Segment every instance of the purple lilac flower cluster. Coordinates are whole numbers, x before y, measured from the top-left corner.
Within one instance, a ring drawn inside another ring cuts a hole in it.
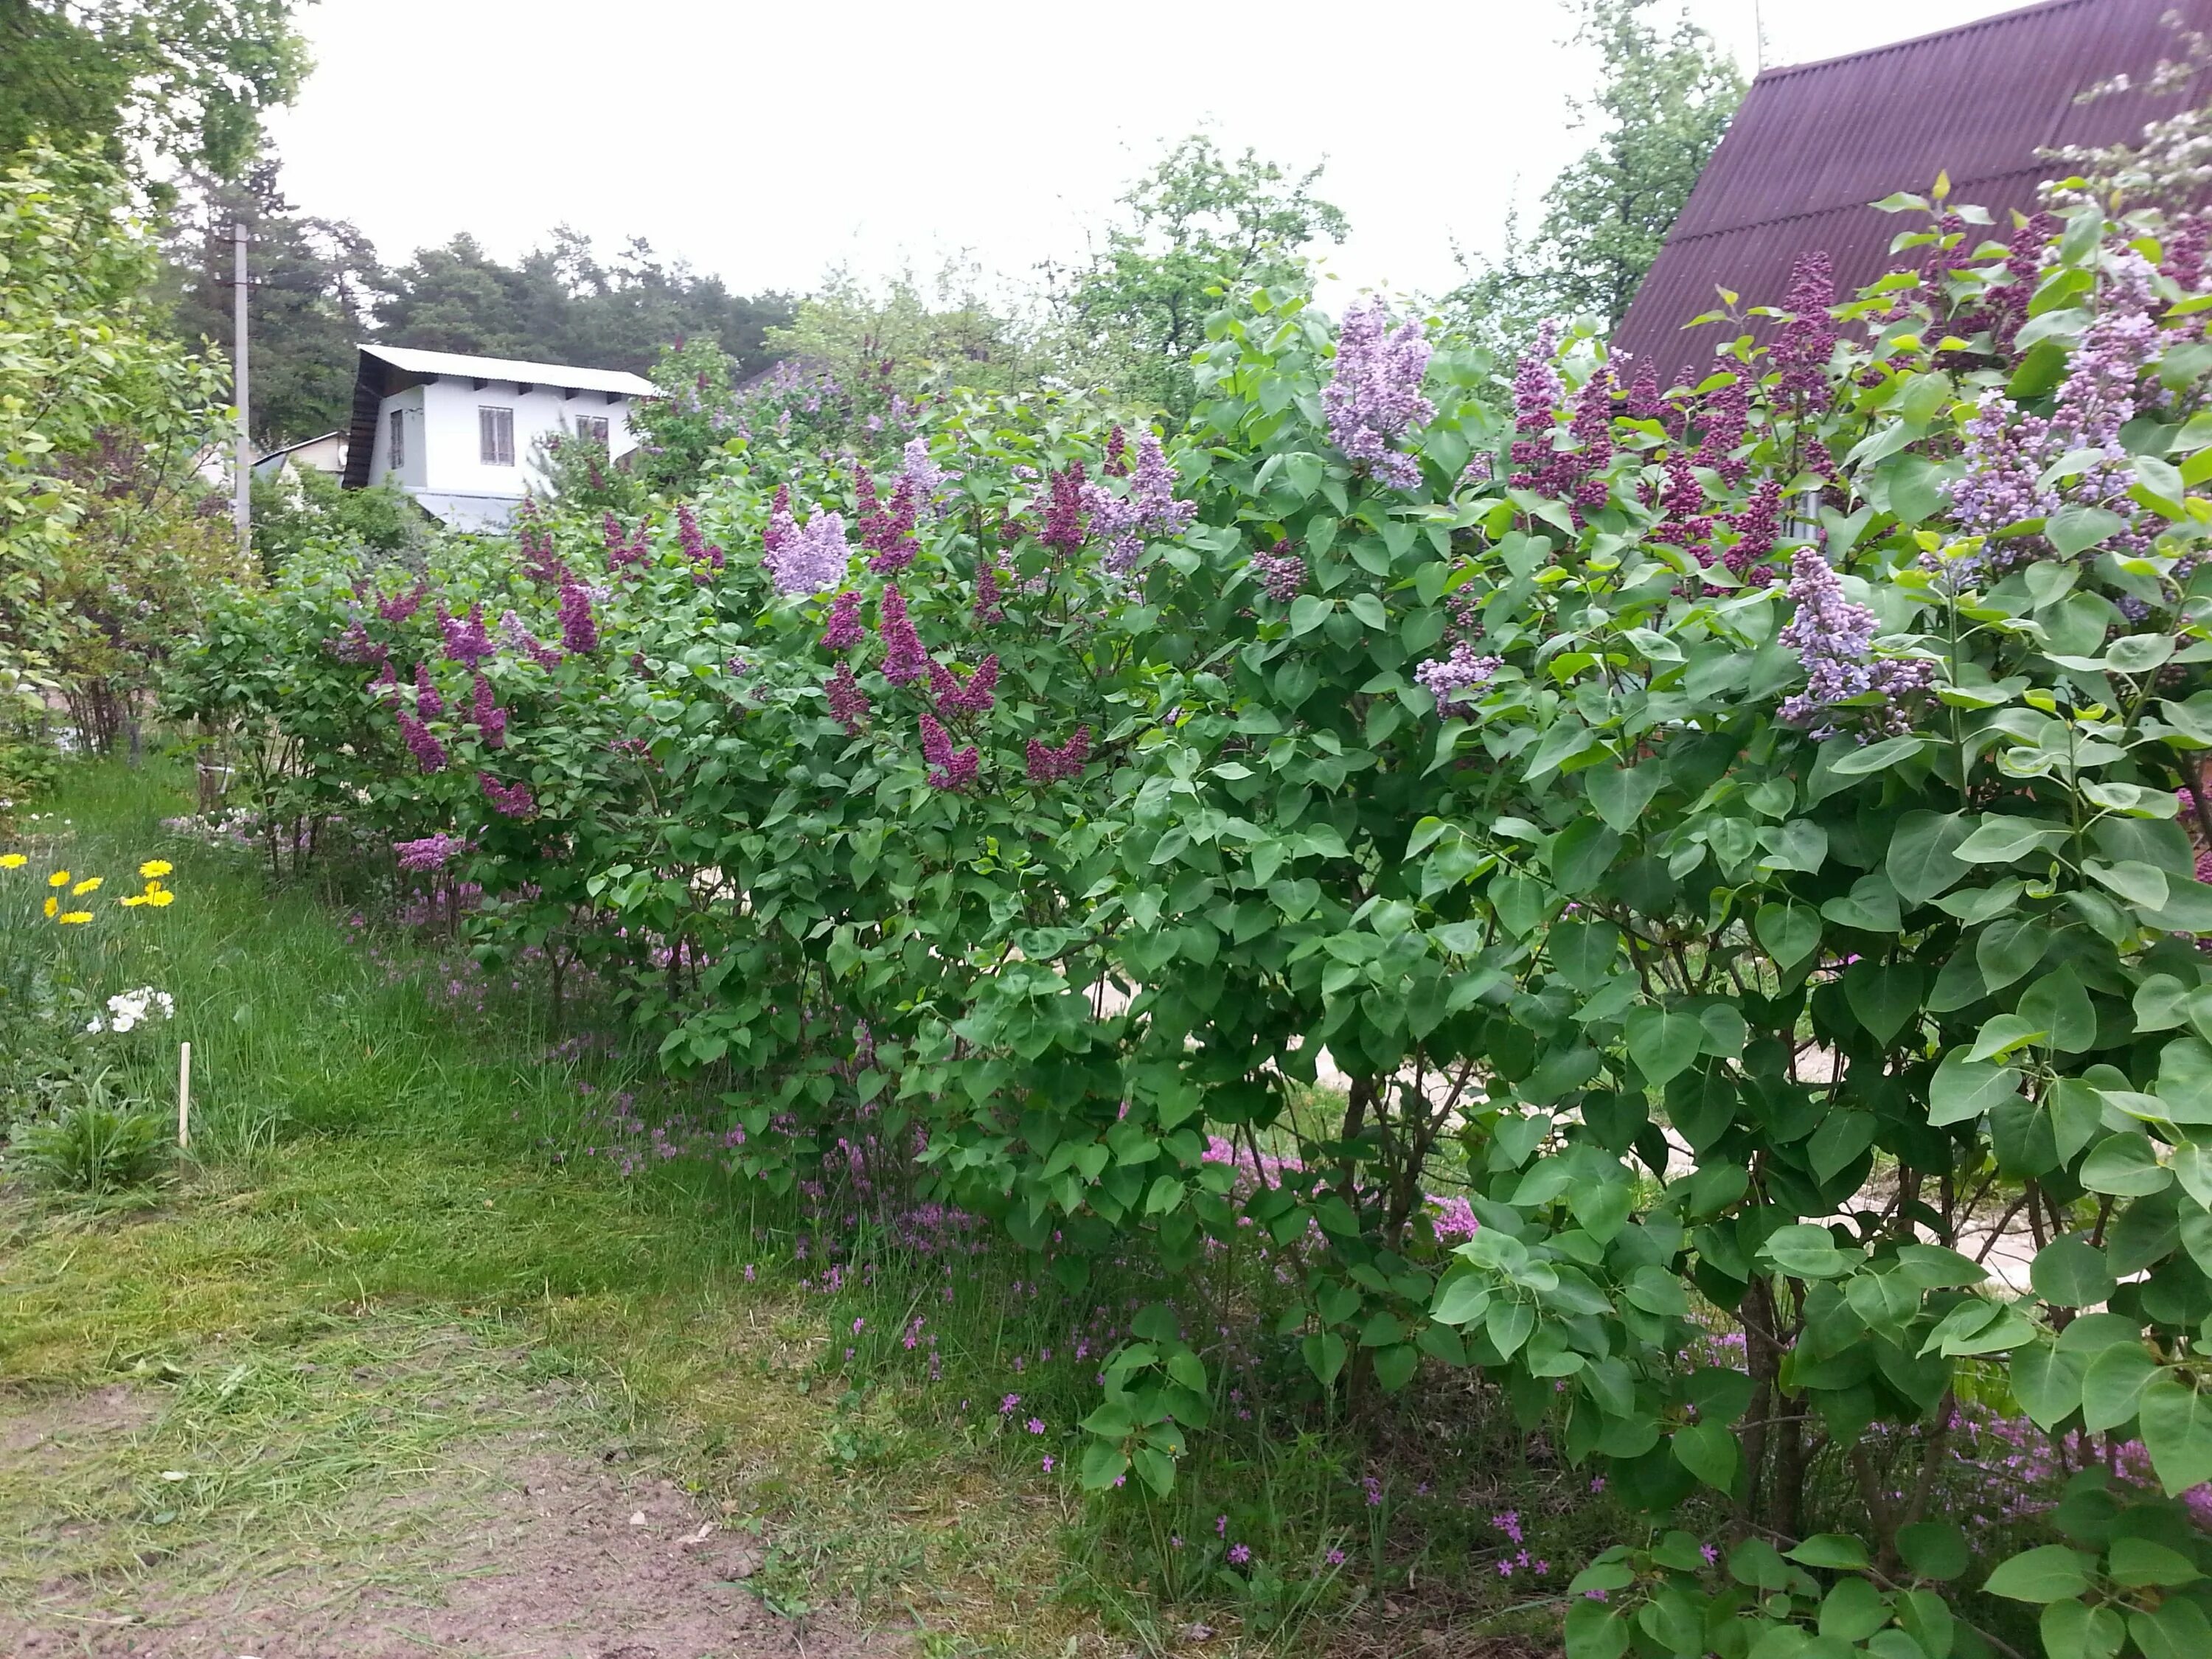
[[[1195,519],[1196,505],[1175,499],[1176,477],[1158,438],[1148,430],[1138,439],[1136,462],[1128,475],[1126,493],[1116,493],[1100,482],[1085,485],[1081,496],[1090,520],[1089,534],[1105,538],[1109,545],[1101,562],[1110,574],[1127,574],[1141,556],[1145,537],[1178,536]]]
[[[1771,478],[1759,483],[1746,507],[1727,518],[1739,538],[1725,556],[1727,568],[1741,580],[1770,582],[1778,573],[1766,567],[1781,532],[1782,483]]]
[[[633,537],[627,537],[618,519],[611,510],[604,514],[603,525],[607,563],[611,571],[623,573],[644,565],[649,557],[648,521],[641,519]]]
[[[922,651],[918,634],[908,617],[903,595],[895,584],[884,588],[879,605],[878,633],[885,651],[883,672],[894,685],[904,685],[921,678],[929,671],[930,660]]]
[[[1487,684],[1502,664],[1502,658],[1476,654],[1472,645],[1463,640],[1455,643],[1449,657],[1431,659],[1419,665],[1415,671],[1415,680],[1435,698],[1439,716],[1449,716],[1473,701],[1466,694]]]
[[[325,643],[331,654],[339,661],[356,666],[381,665],[390,657],[389,648],[370,638],[362,621],[357,617],[350,622],[342,635]]]
[[[1052,746],[1034,737],[1026,744],[1026,770],[1029,781],[1034,784],[1048,784],[1079,777],[1088,763],[1091,739],[1091,729],[1087,725],[1079,727],[1062,745]]]
[[[890,574],[911,566],[919,551],[919,544],[915,533],[916,520],[915,485],[911,478],[901,473],[888,504],[880,504],[872,477],[864,465],[856,469],[858,526],[863,549],[870,554],[869,568],[878,574]]]
[[[2068,505],[2099,506],[2118,513],[2129,526],[2112,540],[2132,550],[2144,540],[2134,528],[2140,512],[2126,496],[2136,477],[2119,434],[2137,411],[2141,372],[2159,347],[2151,266],[2132,252],[2118,258],[2104,308],[2085,329],[2047,418],[2024,413],[2000,390],[1984,392],[1967,426],[1963,452],[1967,468],[1950,489],[1961,530],[1984,536],[2027,519],[2051,516]],[[2038,538],[2015,538],[1972,560],[1954,562],[1953,580],[1964,584],[2002,573],[2048,547]],[[2059,458],[2083,451],[2100,458],[2062,485],[2045,485],[2042,476]]]
[[[562,660],[562,653],[538,641],[523,623],[516,612],[511,609],[503,612],[500,623],[501,641],[511,648],[524,653],[538,666],[550,671]]]
[[[525,818],[532,816],[536,811],[535,799],[526,783],[505,784],[488,772],[479,772],[477,780],[483,793],[496,811],[508,817]]]
[[[958,471],[949,470],[939,464],[931,453],[927,438],[917,435],[902,446],[901,477],[911,484],[915,500],[932,505],[933,510],[941,515],[947,508],[933,500],[940,486],[962,476]]]
[[[399,870],[411,873],[425,873],[441,871],[453,860],[473,849],[473,842],[441,831],[429,836],[392,843]]]
[[[1877,621],[1873,612],[1846,598],[1838,574],[1818,551],[1807,548],[1796,555],[1788,592],[1795,614],[1780,635],[1781,642],[1797,653],[1808,677],[1808,690],[1786,700],[1778,712],[1783,721],[1810,726],[1827,708],[1872,691],[1892,701],[1873,724],[1883,730],[1904,730],[1909,717],[1895,699],[1925,688],[1932,682],[1934,664],[1907,658],[1875,659],[1871,653]],[[1811,731],[1816,740],[1834,735],[1836,726],[1825,724]]]
[[[994,707],[1000,661],[996,653],[988,656],[963,682],[953,671],[929,659],[927,666],[933,694],[937,699],[939,715],[948,720],[970,718],[988,712]]]
[[[444,700],[429,677],[426,664],[417,662],[415,671],[415,711],[421,719],[432,720],[441,718],[445,712]]]
[[[707,543],[688,504],[679,504],[678,510],[679,541],[685,557],[693,564],[693,579],[696,585],[705,586],[711,574],[724,568],[725,556],[720,545]]]
[[[863,595],[858,591],[848,589],[838,592],[832,602],[830,613],[821,640],[822,646],[832,651],[844,651],[860,644],[866,637],[866,631],[860,615]]]
[[[425,774],[434,774],[443,770],[448,761],[447,751],[422,720],[404,709],[396,715],[404,742],[416,760],[421,771]]]
[[[1411,489],[1421,482],[1419,459],[1394,447],[1396,440],[1435,417],[1435,406],[1421,392],[1432,348],[1419,319],[1410,319],[1392,328],[1387,307],[1378,299],[1347,308],[1341,325],[1332,378],[1322,394],[1332,441],[1346,457],[1392,489]]]
[[[428,595],[428,584],[419,579],[411,588],[379,599],[376,609],[380,617],[388,623],[398,625],[409,621]]]
[[[562,625],[563,645],[568,653],[580,654],[589,653],[598,648],[599,635],[588,592],[572,574],[559,589],[559,616]]]
[[[947,731],[932,714],[924,712],[919,720],[924,758],[929,769],[927,781],[932,788],[955,793],[970,787],[976,781],[980,765],[980,750],[974,744],[956,750]]]
[[[975,584],[975,598],[972,610],[973,619],[982,625],[1005,621],[1003,578],[993,554],[987,552],[979,556]]]
[[[826,508],[817,508],[804,528],[764,555],[763,561],[779,592],[788,597],[818,594],[841,586],[849,570],[851,553],[842,514]]]
[[[507,722],[507,713],[497,704],[493,689],[488,678],[480,671],[473,676],[471,716],[487,748],[497,749],[503,746]]]
[[[842,661],[826,687],[830,715],[843,727],[848,737],[859,738],[864,729],[871,710],[871,702],[859,684],[849,663]]]
[[[1050,495],[1043,525],[1037,536],[1041,543],[1065,558],[1079,551],[1086,538],[1086,477],[1082,463],[1079,460],[1050,475]]]
[[[1517,360],[1513,387],[1516,434],[1508,454],[1513,471],[1508,477],[1511,488],[1542,490],[1556,454],[1553,434],[1554,413],[1564,396],[1564,386],[1555,363],[1560,331],[1557,320],[1547,319],[1540,325],[1528,350]]]
[[[1824,411],[1833,400],[1828,369],[1839,337],[1830,313],[1835,301],[1832,261],[1825,251],[1802,254],[1796,263],[1783,308],[1790,315],[1771,349],[1770,364],[1783,372],[1775,391],[1778,397],[1794,400],[1802,413]]]
[[[472,605],[465,618],[456,618],[441,607],[440,625],[447,656],[471,670],[496,652],[485,628],[482,604]]]
[[[1249,563],[1267,599],[1278,604],[1287,604],[1303,590],[1309,574],[1304,560],[1293,551],[1288,539],[1279,539],[1268,550],[1253,553]]]

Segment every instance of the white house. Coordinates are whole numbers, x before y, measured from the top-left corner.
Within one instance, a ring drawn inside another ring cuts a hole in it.
[[[313,471],[340,477],[344,474],[349,441],[347,432],[339,429],[264,453],[252,465],[255,475],[278,479],[295,471]]]
[[[603,444],[616,461],[638,447],[629,415],[637,400],[657,394],[652,384],[635,374],[363,343],[361,347],[343,483],[356,489],[390,478],[436,518],[458,530],[497,529],[505,526],[526,494],[544,484],[534,465],[540,441],[556,435],[582,435]]]

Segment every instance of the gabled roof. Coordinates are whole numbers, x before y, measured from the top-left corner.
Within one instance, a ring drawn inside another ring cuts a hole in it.
[[[2160,19],[2177,10],[2188,27],[2212,29],[2212,0],[2051,0],[1966,25],[1840,58],[1771,70],[1757,76],[1615,334],[1615,346],[1653,360],[1662,377],[1711,355],[1717,330],[1679,331],[1688,319],[1717,307],[1717,287],[1730,289],[1747,304],[1779,304],[1798,255],[1828,252],[1843,296],[1922,254],[1891,255],[1891,238],[1925,222],[1867,205],[1899,191],[1923,194],[1948,171],[1953,202],[1988,208],[2002,238],[2012,210],[2033,211],[2037,185],[2055,169],[2035,158],[2039,149],[2132,142],[2146,123],[2183,108],[2186,97],[2153,99],[2138,91],[2075,102],[2090,86],[2124,72],[2142,82],[2161,58],[2180,57],[2183,43]]]
[[[359,344],[360,352],[406,373],[425,375],[451,375],[639,397],[656,396],[653,383],[634,374],[364,343]]]

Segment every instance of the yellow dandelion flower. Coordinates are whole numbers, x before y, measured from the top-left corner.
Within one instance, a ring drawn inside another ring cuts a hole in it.
[[[18,853],[0,854],[0,869],[14,869],[22,867],[27,861],[27,855]]]
[[[55,917],[59,908],[58,898],[51,896],[45,902],[44,915],[50,919]]]
[[[143,896],[147,903],[157,908],[165,908],[173,902],[175,895],[168,890],[155,889],[149,891]]]
[[[123,897],[120,901],[121,905],[126,908],[133,908],[144,905],[149,902],[148,895],[143,893]]]
[[[153,860],[142,864],[137,872],[142,878],[155,878],[167,876],[173,872],[173,866],[169,861],[163,860]]]
[[[49,887],[58,888],[69,885],[72,879],[70,872],[65,869],[55,872],[47,878]]]
[[[58,919],[58,922],[64,925],[79,925],[88,923],[93,920],[93,913],[89,911],[79,910],[62,914]]]
[[[73,896],[82,896],[96,890],[103,884],[104,878],[96,876],[78,882],[71,888]]]

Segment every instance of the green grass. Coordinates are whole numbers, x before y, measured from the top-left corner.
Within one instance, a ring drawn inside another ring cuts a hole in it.
[[[115,1455],[0,1478],[0,1591],[21,1597],[41,1574],[118,1572],[147,1555],[232,1563],[283,1559],[450,1441],[483,1431],[474,1419],[416,1409],[421,1397],[453,1398],[453,1379],[417,1376],[404,1358],[419,1343],[454,1340],[474,1376],[462,1391],[510,1402],[545,1371],[584,1380],[562,1414],[564,1432],[648,1444],[708,1496],[779,1529],[779,1565],[817,1598],[849,1591],[1004,1652],[1058,1651],[1081,1616],[1037,1607],[1060,1572],[1054,1540],[1066,1517],[1051,1493],[1019,1492],[883,1389],[843,1400],[817,1375],[830,1333],[694,1170],[629,1182],[546,1150],[553,1131],[575,1127],[580,1069],[547,1060],[545,1037],[514,1005],[462,1015],[370,956],[321,896],[303,888],[268,891],[248,859],[161,836],[158,817],[180,811],[161,775],[76,769],[27,841],[35,865],[125,872],[155,854],[173,860],[179,902],[165,911],[104,912],[88,947],[101,993],[150,981],[176,996],[177,1020],[118,1040],[131,1085],[173,1112],[175,1042],[194,1044],[194,1143],[150,1209],[118,1210],[0,1186],[0,1413],[122,1380],[155,1390],[162,1413]],[[60,1516],[89,1525],[80,1544],[52,1547]],[[635,1080],[602,1064],[594,1086],[612,1090]],[[161,1482],[166,1468],[216,1471]]]

